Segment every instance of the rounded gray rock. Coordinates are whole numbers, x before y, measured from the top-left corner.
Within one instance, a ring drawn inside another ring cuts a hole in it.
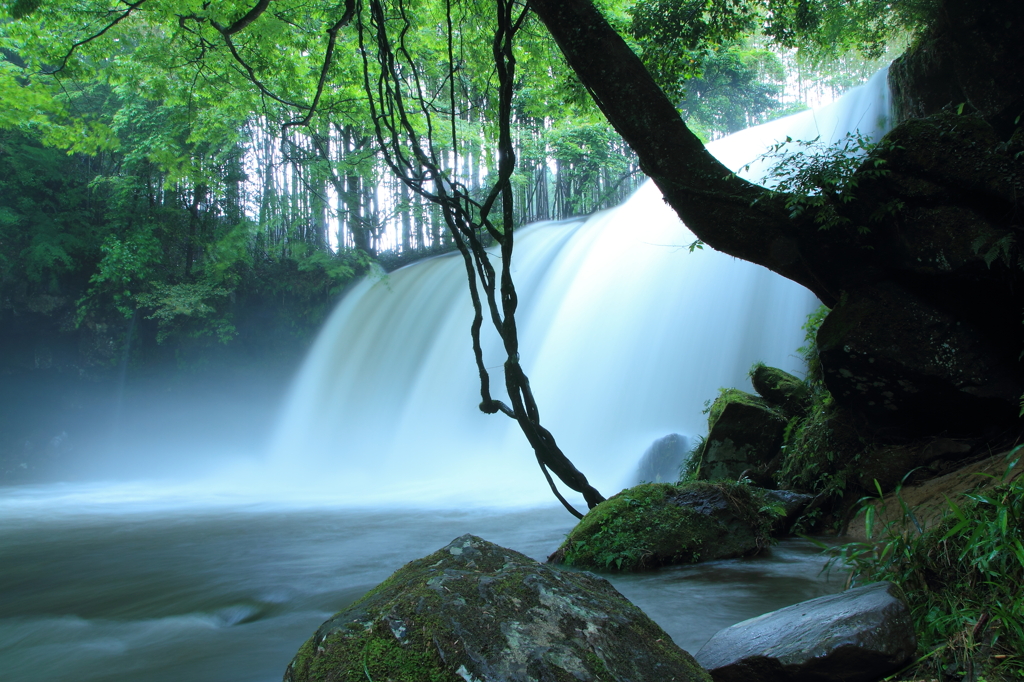
[[[431,555],[409,563],[349,607],[331,618],[302,646],[285,673],[285,682],[383,681],[420,682],[613,682],[710,682],[709,675],[658,626],[603,579],[590,573],[568,571],[543,565],[525,556],[471,535],[464,535]]]
[[[694,656],[698,662],[709,670],[715,682],[871,682],[899,670],[911,660],[916,650],[916,640],[908,608],[898,587],[888,582],[881,582],[810,600],[747,620],[720,631]]]

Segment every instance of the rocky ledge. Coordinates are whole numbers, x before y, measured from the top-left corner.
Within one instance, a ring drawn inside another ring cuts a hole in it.
[[[881,582],[810,600],[745,621],[719,631],[696,655],[697,662],[709,669],[715,682],[872,682],[895,672],[911,661],[917,645],[909,610],[898,587],[888,582]]]

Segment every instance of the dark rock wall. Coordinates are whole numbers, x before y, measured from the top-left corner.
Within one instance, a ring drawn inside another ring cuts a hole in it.
[[[965,112],[979,114],[1007,137],[1015,126],[1014,120],[1024,111],[1024,22],[1024,4],[1016,0],[944,0],[939,7],[936,24],[909,50],[892,64],[889,77],[897,123],[931,114],[947,106],[958,107],[963,102]]]
[[[1021,314],[1024,304],[1020,242],[1024,234],[1024,136],[1018,123],[1024,106],[1024,2],[943,0],[933,29],[890,68],[898,124],[860,172],[849,202],[838,209],[851,225],[860,225],[861,236],[848,246],[851,263],[838,301],[819,330],[818,343],[825,382],[837,401],[897,437],[943,434],[968,437],[1015,428],[1024,381],[1019,357],[1024,349]]]

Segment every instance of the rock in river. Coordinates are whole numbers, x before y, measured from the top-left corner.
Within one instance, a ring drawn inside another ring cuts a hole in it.
[[[709,670],[715,682],[871,682],[897,671],[910,661],[916,649],[916,640],[909,611],[898,588],[890,582],[881,582],[810,600],[745,621],[719,631],[696,655],[697,661]]]
[[[568,571],[540,564],[524,555],[466,534],[431,555],[409,563],[348,608],[331,618],[304,644],[286,670],[284,682],[328,681],[423,682],[554,682],[558,681],[711,682],[708,674],[659,627],[603,579],[588,573]]]
[[[668,565],[739,557],[756,553],[770,544],[770,531],[777,518],[776,504],[766,497],[765,491],[737,482],[690,481],[678,484],[646,483],[623,491],[592,508],[549,559],[553,563],[563,563],[578,568],[614,571],[641,571]]]
[[[777,454],[782,443],[787,422],[783,412],[760,397],[735,389],[724,389],[710,408],[708,420],[708,435],[701,455],[700,478],[736,480],[745,470],[762,468]]]

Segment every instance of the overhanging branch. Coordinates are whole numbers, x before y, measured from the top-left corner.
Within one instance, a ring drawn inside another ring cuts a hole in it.
[[[694,234],[715,249],[764,266],[809,288],[827,304],[838,297],[837,278],[823,278],[820,264],[831,259],[829,247],[811,220],[793,220],[786,208],[786,196],[772,193],[736,176],[709,153],[690,130],[639,59],[590,0],[531,0],[530,5],[554,37],[570,66],[590,92],[604,115],[638,156],[643,171],[656,183],[667,201]]]
[[[247,27],[263,14],[270,4],[270,0],[259,0],[259,2],[248,12],[229,26],[225,28],[211,21],[211,24],[221,33],[228,36],[233,35],[243,30]]]
[[[61,64],[55,70],[44,72],[44,75],[54,75],[66,68],[69,61],[77,49],[102,36],[108,31],[130,16],[133,12],[146,2],[146,0],[137,0],[137,2],[131,3],[127,3],[127,8],[122,12],[112,21],[96,33],[82,40],[75,42],[69,49],[61,61]]]
[[[434,127],[432,100],[421,77],[420,68],[406,44],[406,37],[414,27],[403,0],[395,0],[396,18],[386,16],[381,0],[370,0],[367,25],[359,14],[358,29],[363,66],[363,85],[368,98],[374,128],[384,161],[395,175],[414,192],[437,205],[464,262],[474,314],[470,332],[480,383],[480,410],[491,414],[500,412],[516,420],[535,453],[537,462],[558,500],[576,517],[582,516],[560,495],[549,472],[583,495],[590,508],[605,500],[558,447],[552,434],[541,425],[539,411],[527,377],[520,364],[516,321],[517,297],[511,274],[514,233],[511,177],[515,166],[515,152],[511,136],[512,107],[515,79],[514,36],[526,17],[523,11],[516,13],[514,0],[494,0],[497,14],[491,50],[498,79],[499,166],[496,181],[483,205],[473,201],[467,188],[443,168],[434,135],[446,134]],[[480,336],[485,308],[503,344],[506,357],[504,365],[505,387],[511,406],[490,396],[490,375],[484,361]],[[448,50],[447,88],[455,88],[454,41],[458,35],[451,14],[453,3],[445,2]],[[482,240],[484,229],[496,238],[501,250],[501,270],[499,275]],[[458,148],[458,131],[453,121],[449,133],[454,150]],[[501,223],[489,217],[500,197]],[[449,116],[455,116],[454,96],[449,90]],[[420,126],[414,125],[412,117],[423,117]]]

